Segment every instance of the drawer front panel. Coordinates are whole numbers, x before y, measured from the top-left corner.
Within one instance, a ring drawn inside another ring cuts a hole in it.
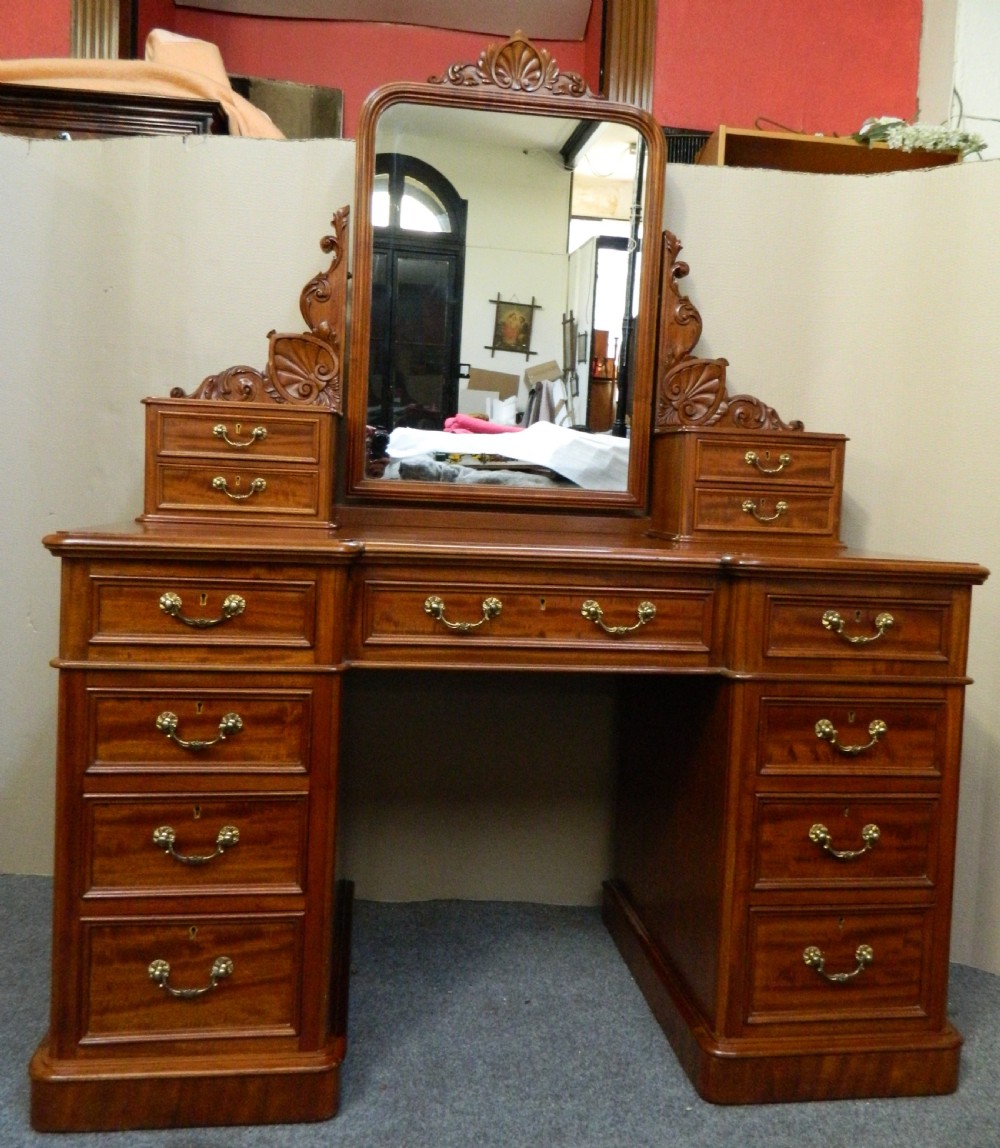
[[[758,654],[750,650],[750,668],[769,668],[783,672],[795,672],[797,662],[805,672],[876,673],[898,668],[898,672],[938,674],[964,673],[965,642],[955,640],[956,619],[952,598],[947,592],[937,597],[910,595],[896,588],[881,594],[874,588],[857,593],[837,586],[828,593],[789,593],[762,589],[763,644]]]
[[[291,1035],[297,1032],[299,1007],[297,985],[301,955],[300,925],[298,919],[191,920],[176,921],[85,922],[86,986],[84,1040],[150,1041],[167,1038],[208,1038],[250,1035]],[[159,960],[170,966],[163,987],[151,976],[150,967]],[[199,992],[198,996],[178,997],[169,990]],[[216,966],[216,962],[228,958],[232,966]]]
[[[214,513],[249,517],[275,514],[317,517],[320,513],[320,487],[318,471],[315,467],[299,468],[280,468],[271,463],[259,464],[245,462],[238,466],[213,462],[205,465],[161,464],[156,469],[156,509],[168,512],[210,510]]]
[[[856,888],[890,886],[932,887],[936,879],[937,799],[879,798],[847,794],[833,798],[757,797],[753,888],[757,890],[795,888]]]
[[[761,441],[757,436],[748,436],[742,441],[723,439],[713,440],[708,434],[698,438],[696,454],[695,477],[697,482],[714,482],[731,481],[742,485],[757,484],[765,480],[770,488],[800,485],[818,487],[833,487],[839,479],[841,451],[829,444],[799,443],[793,435],[774,442]]]
[[[797,913],[752,909],[750,919],[747,1022],[753,1024],[784,1022],[812,1023],[899,1018],[925,1019],[928,1014],[926,960],[931,938],[932,911],[913,910],[808,911]]]
[[[709,589],[667,591],[642,588],[629,589],[581,586],[446,583],[433,580],[418,584],[368,579],[364,586],[362,658],[383,656],[390,647],[443,649],[460,660],[464,652],[474,658],[482,647],[528,652],[543,659],[559,650],[584,648],[601,651],[601,662],[628,661],[638,653],[672,652],[707,660],[712,638],[713,592]],[[499,609],[489,618],[489,601],[499,602]],[[468,629],[452,629],[448,623],[471,623]]]
[[[934,700],[860,694],[852,696],[760,697],[757,726],[758,739],[757,752],[758,773],[768,776],[805,774],[940,777],[949,757],[949,704],[945,696]]]
[[[229,687],[215,678],[208,682],[192,683],[183,688],[173,687],[104,689],[96,686],[88,689],[89,727],[92,740],[88,764],[89,772],[160,770],[208,772],[243,770],[307,772],[310,755],[310,736],[314,707],[312,689],[240,689],[235,681]]]
[[[236,570],[215,576],[188,567],[178,572],[167,570],[157,576],[93,572],[90,579],[91,603],[88,657],[95,659],[152,660],[159,662],[203,662],[211,658],[240,663],[260,660],[265,648],[268,660],[307,662],[314,660],[316,594],[314,579],[283,578],[276,574],[266,580],[245,575]]]
[[[699,486],[695,492],[693,526],[698,531],[745,532],[776,534],[810,534],[830,537],[836,533],[838,525],[838,503],[834,495],[801,491],[780,491],[772,487],[752,486],[748,484],[732,491]]]
[[[320,429],[322,424],[315,415],[309,416],[300,413],[281,416],[270,410],[241,410],[230,405],[227,409],[202,412],[169,405],[159,408],[151,404],[156,413],[155,449],[160,456],[169,455],[196,457],[237,458],[297,461],[316,464],[320,458]]]
[[[216,797],[197,795],[186,799],[92,798],[84,801],[89,842],[90,868],[89,894],[158,892],[253,891],[301,893],[304,883],[307,800],[304,795],[291,796]]]

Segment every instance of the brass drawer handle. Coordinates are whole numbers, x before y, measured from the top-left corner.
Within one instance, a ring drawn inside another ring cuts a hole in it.
[[[226,478],[222,476],[215,476],[211,484],[214,489],[219,490],[232,500],[237,501],[244,501],[250,499],[253,495],[264,492],[268,486],[265,478],[255,477],[251,482],[247,493],[242,494],[229,491]]]
[[[240,615],[244,612],[246,605],[245,599],[237,594],[227,595],[222,604],[220,617],[214,618],[190,618],[181,613],[183,605],[181,597],[177,594],[172,592],[162,594],[159,600],[159,606],[166,614],[191,627],[201,629],[213,627]]]
[[[889,612],[880,612],[874,619],[876,633],[872,635],[849,635],[844,633],[845,621],[837,610],[826,610],[823,615],[821,621],[824,628],[841,636],[843,640],[853,645],[859,645],[871,643],[881,638],[894,623],[894,617]]]
[[[866,944],[860,944],[855,951],[856,967],[849,972],[829,973],[825,971],[825,958],[821,950],[815,946],[808,946],[803,953],[804,963],[825,979],[833,983],[844,983],[858,976],[874,960],[874,953],[872,947]]]
[[[210,980],[207,986],[200,988],[179,989],[169,985],[170,965],[166,960],[158,959],[152,961],[148,967],[149,978],[171,996],[177,999],[192,999],[202,996],[216,988],[219,981],[231,976],[234,970],[233,960],[226,956],[219,956],[213,962],[210,972]]]
[[[176,832],[171,826],[162,826],[155,829],[152,835],[153,844],[161,848],[176,860],[187,865],[197,866],[205,864],[224,853],[226,849],[238,844],[240,837],[238,828],[230,824],[221,828],[216,838],[216,847],[213,853],[202,855],[191,855],[179,853],[175,850]]]
[[[783,452],[779,457],[777,467],[765,467],[761,462],[756,452],[752,450],[748,450],[744,457],[745,462],[751,466],[755,466],[760,473],[766,475],[775,475],[780,473],[790,465],[792,461],[791,455]]]
[[[625,634],[636,630],[653,620],[656,614],[655,604],[647,600],[641,601],[637,608],[637,622],[631,625],[608,626],[603,620],[603,609],[596,600],[587,600],[582,603],[581,612],[582,616],[597,625],[608,634]]]
[[[177,715],[169,711],[164,711],[156,717],[156,728],[177,745],[186,750],[195,751],[202,751],[223,741],[239,732],[243,727],[243,721],[239,714],[231,712],[224,714],[219,723],[217,736],[209,740],[194,739],[184,740],[176,734],[179,722]]]
[[[861,837],[864,844],[862,848],[851,850],[837,850],[832,847],[832,839],[828,828],[819,822],[810,827],[808,834],[810,840],[831,856],[839,860],[851,860],[862,856],[873,848],[880,838],[881,833],[879,827],[873,823],[866,824],[861,831]]]
[[[873,720],[868,727],[869,740],[866,744],[848,745],[841,744],[838,740],[838,731],[829,719],[820,719],[815,726],[815,733],[818,738],[829,742],[831,746],[844,755],[855,756],[873,748],[881,737],[887,733],[887,724],[880,719]]]
[[[772,515],[765,515],[760,512],[755,501],[751,499],[747,499],[743,501],[741,508],[743,512],[750,515],[757,521],[761,523],[770,523],[777,520],[788,511],[789,505],[786,501],[782,500],[777,501],[775,505],[775,513]]]
[[[243,449],[253,445],[256,441],[266,439],[267,431],[263,425],[254,427],[248,440],[240,442],[229,438],[227,426],[222,423],[214,425],[212,432],[213,436],[221,439],[228,445],[237,449]],[[234,433],[241,434],[241,424],[237,423]]]
[[[454,622],[444,618],[445,604],[442,598],[436,595],[432,595],[425,600],[423,608],[428,615],[441,622],[449,629],[464,633],[479,627],[500,615],[502,608],[502,603],[497,597],[487,597],[482,603],[482,618],[475,622]]]

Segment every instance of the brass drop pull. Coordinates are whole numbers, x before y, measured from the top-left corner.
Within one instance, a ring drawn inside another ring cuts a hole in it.
[[[185,616],[182,612],[183,604],[180,596],[172,592],[162,594],[159,600],[159,606],[166,614],[191,627],[201,629],[213,627],[240,615],[244,612],[246,605],[245,599],[237,594],[227,595],[222,604],[220,616],[215,618],[192,618]]]
[[[180,854],[175,849],[176,831],[171,826],[162,826],[155,829],[152,835],[153,844],[162,849],[176,860],[184,864],[194,866],[204,865],[224,853],[226,849],[238,844],[240,837],[238,827],[228,825],[221,828],[216,838],[216,847],[213,853],[201,855]]]
[[[213,427],[212,432],[213,436],[219,438],[229,446],[238,449],[243,449],[249,447],[259,440],[263,440],[267,435],[267,429],[263,426],[254,427],[248,440],[242,442],[231,439],[228,434],[228,427],[220,422]],[[240,432],[240,427],[237,423],[236,433]]]
[[[436,595],[431,595],[425,600],[423,608],[426,613],[453,631],[468,632],[481,626],[500,615],[502,608],[502,603],[497,597],[487,597],[482,603],[482,618],[475,622],[454,622],[444,618],[445,604],[442,598]]]
[[[818,738],[829,742],[831,746],[844,755],[855,756],[873,748],[881,737],[887,733],[887,724],[880,719],[873,720],[868,727],[869,741],[863,744],[851,745],[841,744],[838,740],[838,731],[829,719],[820,719],[815,726],[815,733]]]
[[[872,946],[865,944],[860,944],[855,951],[856,967],[849,972],[829,973],[825,971],[825,958],[821,950],[815,946],[808,946],[803,953],[803,959],[806,965],[829,982],[836,983],[844,983],[860,975],[868,965],[872,963],[874,956]]]
[[[832,838],[827,827],[820,823],[816,823],[809,828],[808,835],[810,840],[828,854],[839,860],[851,860],[862,856],[873,848],[880,838],[880,829],[875,823],[866,824],[861,831],[861,837],[864,844],[862,848],[851,850],[840,850],[832,848]]]
[[[176,714],[165,710],[156,717],[156,728],[177,745],[186,750],[193,751],[202,751],[223,741],[239,732],[243,727],[243,721],[239,714],[231,712],[224,714],[219,723],[217,737],[207,740],[195,739],[185,740],[177,735],[179,720]]]
[[[171,969],[169,963],[162,959],[153,960],[148,967],[149,978],[160,988],[176,999],[193,999],[204,995],[216,988],[220,981],[232,975],[234,970],[234,962],[227,956],[219,956],[212,963],[208,985],[200,988],[177,989],[168,983]]]
[[[636,630],[653,620],[656,614],[656,608],[652,602],[645,600],[640,602],[637,608],[637,621],[631,625],[608,626],[603,620],[603,609],[596,600],[587,600],[582,603],[581,612],[582,616],[597,625],[608,634],[625,634]]]
[[[889,612],[881,612],[875,616],[874,623],[877,632],[872,635],[849,635],[845,633],[845,621],[837,610],[826,610],[823,615],[821,621],[824,628],[841,636],[843,640],[853,645],[859,645],[874,642],[883,636],[887,630],[894,625],[894,617]]]
[[[788,511],[789,507],[788,503],[781,499],[775,503],[775,513],[771,515],[765,515],[759,510],[756,502],[750,498],[743,501],[741,509],[744,513],[749,514],[757,521],[763,524],[770,523],[776,521]]]
[[[782,452],[779,457],[777,467],[765,467],[761,462],[759,457],[756,452],[752,450],[748,450],[744,456],[744,460],[748,465],[753,466],[762,474],[769,475],[779,474],[791,464],[792,459],[790,454]]]
[[[244,501],[266,490],[267,484],[266,480],[260,477],[253,478],[246,493],[237,493],[229,490],[226,478],[222,476],[215,476],[211,484],[214,489],[219,490],[232,500],[237,501]]]

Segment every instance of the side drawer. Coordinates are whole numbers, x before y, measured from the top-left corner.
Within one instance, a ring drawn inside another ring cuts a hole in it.
[[[846,793],[838,796],[810,797],[775,795],[757,796],[752,887],[756,891],[813,888],[839,889],[889,887],[932,888],[937,878],[938,799],[934,798],[879,796]]]
[[[183,1038],[198,1040],[244,1036],[294,1036],[299,1028],[299,999],[298,984],[302,948],[300,918],[190,918],[178,919],[150,918],[84,922],[85,993],[82,1043],[141,1042]]]
[[[927,1021],[929,1014],[928,956],[932,939],[933,909],[865,908],[843,910],[808,909],[799,912],[753,908],[750,913],[747,971],[746,1022],[750,1025],[786,1023],[839,1025],[854,1021]]]
[[[273,404],[239,404],[184,400],[146,400],[148,432],[147,446],[158,459],[187,458],[242,459],[320,463],[325,430],[328,431],[329,414],[325,411],[305,411]]]
[[[91,896],[225,892],[301,893],[304,889],[307,795],[193,795],[187,796],[147,798],[134,795],[90,797],[84,800],[85,829],[90,866],[84,894]]]
[[[165,663],[191,663],[222,662],[238,664],[266,661],[270,664],[313,663],[323,656],[317,648],[317,573],[309,568],[269,567],[265,570],[246,566],[167,562],[151,566],[96,562],[87,564],[65,563],[64,593],[87,605],[66,615],[74,620],[62,633],[61,654],[64,659]]]
[[[372,574],[363,583],[357,660],[481,662],[484,648],[493,652],[496,662],[515,664],[574,664],[584,649],[597,665],[709,664],[714,622],[714,588],[710,582],[668,589],[652,586],[621,587],[602,584],[513,583],[503,580],[475,582],[446,581],[429,577],[418,582]]]
[[[203,774],[262,771],[305,774],[308,770],[316,709],[315,692],[321,684],[302,680],[276,686],[272,680],[203,675],[183,678],[132,679],[139,684],[124,684],[119,674],[111,685],[105,677],[89,676],[85,692],[90,743],[85,766],[87,773],[183,772]]]
[[[734,659],[748,670],[792,674],[853,675],[958,676],[965,673],[969,588],[930,584],[879,583],[874,573],[862,580],[813,584],[808,589],[797,583],[756,583],[746,587],[748,616],[761,624],[742,628],[746,648]]]
[[[774,488],[803,486],[832,489],[840,483],[843,466],[844,443],[841,439],[810,437],[795,433],[773,436],[755,434],[733,437],[720,433],[707,432],[695,437],[694,477],[696,482],[733,482],[742,485],[764,481]]]
[[[279,466],[273,463],[246,463],[238,464],[213,462],[209,463],[160,463],[155,467],[153,496],[156,511],[195,515],[198,511],[211,511],[213,516],[220,515],[246,518],[288,516],[325,520],[328,508],[325,503],[321,506],[321,484],[316,467]]]

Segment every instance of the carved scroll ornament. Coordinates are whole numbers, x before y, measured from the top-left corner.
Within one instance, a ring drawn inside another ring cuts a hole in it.
[[[510,91],[529,93],[544,91],[553,96],[581,97],[591,95],[586,81],[577,73],[560,71],[548,50],[536,48],[519,29],[511,38],[501,45],[489,45],[480,55],[476,63],[452,64],[442,76],[429,78],[429,82],[463,87],[494,86]]]
[[[702,334],[702,321],[698,311],[688,298],[680,293],[678,281],[689,273],[689,266],[678,258],[682,245],[673,233],[665,231],[663,237],[663,284],[654,427],[655,432],[690,426],[729,426],[741,429],[801,431],[802,422],[784,423],[775,410],[751,395],[729,396],[726,386],[727,359],[708,359],[695,357],[692,352]]]
[[[325,407],[338,413],[342,411],[346,307],[348,206],[335,213],[331,223],[332,233],[321,240],[321,249],[331,256],[330,268],[312,277],[300,294],[300,311],[310,331],[299,334],[270,332],[267,364],[263,371],[244,365],[234,366],[207,378],[189,396],[180,387],[171,390],[171,397],[242,402],[275,402],[301,406],[312,405]]]

